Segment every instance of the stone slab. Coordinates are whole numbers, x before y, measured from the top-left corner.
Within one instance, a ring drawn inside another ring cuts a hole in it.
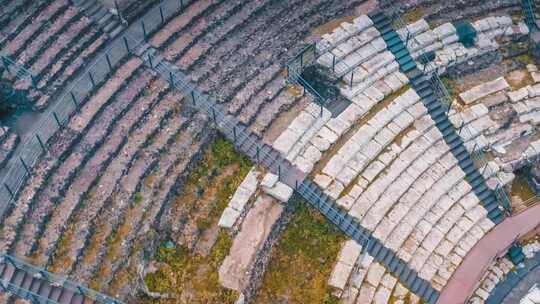
[[[460,94],[460,98],[466,103],[464,104],[470,104],[479,100],[482,98],[494,93],[507,89],[510,87],[509,85],[503,77],[500,77],[492,81],[484,83],[473,88],[467,91]]]

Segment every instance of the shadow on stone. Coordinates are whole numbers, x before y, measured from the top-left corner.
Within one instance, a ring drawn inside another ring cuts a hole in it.
[[[343,96],[341,94],[339,89],[340,79],[335,78],[333,73],[328,69],[319,65],[313,65],[304,69],[301,76],[310,86],[304,88],[312,95],[320,95],[324,101],[323,106],[331,112],[333,117],[337,116],[346,109],[351,102]]]

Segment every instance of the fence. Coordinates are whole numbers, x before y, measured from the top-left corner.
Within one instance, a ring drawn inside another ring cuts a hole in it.
[[[10,204],[14,203],[17,195],[41,155],[48,150],[48,142],[69,120],[92,94],[95,89],[104,83],[117,66],[131,54],[131,50],[143,44],[148,36],[160,28],[186,6],[189,1],[169,0],[152,9],[140,20],[140,24],[132,24],[122,35],[110,42],[107,48],[95,59],[73,83],[68,86],[54,103],[49,106],[40,119],[28,134],[17,149],[16,154],[9,162],[1,182],[0,197],[0,219]]]
[[[2,65],[7,72],[18,80],[27,80],[31,82],[31,83],[34,88],[36,83],[34,75],[27,69],[23,65],[12,59],[7,55],[0,53],[0,58],[2,62]]]
[[[121,304],[121,302],[115,299],[79,284],[71,281],[65,277],[54,274],[38,268],[24,261],[12,256],[0,252],[1,263],[8,263],[12,265],[17,269],[24,271],[24,272],[37,278],[40,278],[52,285],[64,288],[76,294],[80,294],[99,303],[114,304]],[[11,283],[5,280],[1,280],[1,283],[5,289],[7,289],[13,293],[28,299],[37,301],[39,303],[57,303],[59,302],[50,300],[36,293],[32,292],[28,289]]]
[[[291,84],[299,84],[304,88],[304,92],[308,92],[321,107],[321,114],[322,112],[322,107],[327,104],[327,98],[322,96],[309,82],[309,81],[302,77],[302,73],[305,68],[315,63],[318,57],[317,52],[316,44],[312,43],[303,49],[294,57],[287,63],[287,82]]]
[[[363,245],[363,250],[367,249],[367,245],[371,238],[371,234],[358,223],[346,212],[340,208],[314,184],[306,179],[306,174],[296,168],[277,151],[266,144],[234,117],[226,113],[226,111],[209,96],[201,94],[196,88],[178,68],[165,61],[160,61],[157,65],[158,59],[155,50],[149,49],[139,55],[146,60],[150,67],[170,82],[171,86],[182,92],[185,96],[189,96],[189,101],[193,107],[206,112],[216,126],[228,139],[232,141],[237,149],[247,155],[253,161],[264,166],[271,172],[277,175],[279,180],[295,190],[299,194],[313,207],[318,210],[348,235],[359,243]],[[136,39],[130,38],[133,43]]]

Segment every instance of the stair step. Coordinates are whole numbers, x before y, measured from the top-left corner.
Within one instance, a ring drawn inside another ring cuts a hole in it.
[[[18,269],[17,269],[14,274],[10,282],[11,283],[16,286],[19,288],[26,275],[25,271]]]
[[[82,6],[80,7],[82,11],[83,11],[86,13],[90,10],[92,10],[96,8],[96,7],[100,5],[96,3],[98,1],[94,0],[90,0],[86,1],[81,1]]]
[[[401,70],[406,73],[407,72],[412,70],[416,68],[416,63],[413,61],[410,62],[403,66],[401,66]]]
[[[109,13],[107,9],[103,6],[99,6],[101,7],[95,12],[90,14],[91,18],[99,24],[100,23],[99,21],[103,18]]]
[[[92,1],[94,2],[94,5],[88,7],[85,11],[85,13],[89,16],[93,16],[99,11],[104,8],[103,7],[101,4],[96,3],[96,1]]]
[[[120,25],[120,24],[117,19],[113,19],[110,23],[103,27],[103,31],[107,33],[109,33],[114,29]]]
[[[83,304],[84,300],[84,297],[80,294],[75,294],[73,298],[71,300],[70,304]]]
[[[61,287],[54,286],[52,289],[51,293],[49,295],[49,299],[53,301],[58,302],[59,297],[60,298],[63,288]]]
[[[107,11],[101,18],[97,20],[97,23],[101,26],[102,26],[109,23],[112,18],[115,17],[111,13]]]
[[[37,293],[41,296],[45,298],[49,298],[49,296],[51,293],[53,289],[53,288],[49,283],[43,282],[40,287],[38,292]]]
[[[75,293],[67,289],[63,289],[58,301],[62,304],[67,304],[71,303],[72,298],[74,297]]]

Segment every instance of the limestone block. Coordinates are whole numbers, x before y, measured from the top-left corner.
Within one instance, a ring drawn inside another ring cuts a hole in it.
[[[535,97],[540,96],[540,84],[534,84],[536,85],[528,86],[529,97],[531,98]]]
[[[302,134],[298,133],[295,131],[291,129],[287,128],[274,142],[272,145],[275,149],[284,154],[287,155],[294,145],[300,138]]]
[[[321,159],[322,155],[322,153],[315,147],[311,145],[309,145],[306,149],[302,156],[308,161],[312,163],[315,163]]]
[[[346,163],[346,162],[341,155],[337,154],[332,157],[327,163],[321,172],[333,178],[337,177],[342,169]]]
[[[363,93],[369,98],[376,101],[377,102],[382,101],[384,98],[384,96],[380,91],[373,87],[369,87],[365,89]]]
[[[353,20],[354,24],[358,26],[358,28],[362,29],[363,30],[368,28],[372,26],[373,25],[373,21],[366,15],[361,15]]]
[[[422,18],[423,19],[419,19],[419,20],[407,25],[408,33],[409,31],[412,35],[416,35],[418,34],[426,31],[430,29],[430,27],[426,20]]]
[[[385,50],[386,50],[386,44],[382,38],[380,37],[375,39],[374,38],[371,42],[372,47],[373,46],[376,51],[377,52],[381,52]]]
[[[345,185],[348,185],[357,175],[357,171],[356,171],[350,167],[346,166],[345,166],[341,172],[342,173],[338,175],[336,179],[340,182]]]
[[[310,140],[311,144],[316,147],[319,151],[324,152],[328,150],[330,148],[331,144],[328,140],[317,135]]]
[[[344,264],[353,266],[356,262],[361,252],[362,246],[359,245],[356,241],[352,240],[349,240],[344,243],[338,256],[338,261],[344,263]]]
[[[285,184],[281,182],[277,182],[272,188],[263,187],[263,190],[268,194],[278,200],[284,203],[288,201],[292,195],[293,193],[293,189]]]
[[[540,82],[540,73],[536,71],[532,72],[530,74],[534,82],[536,83]]]
[[[363,284],[359,291],[359,295],[356,303],[372,303],[372,301],[376,291],[375,287],[369,285]]]
[[[387,304],[389,300],[391,293],[390,289],[387,288],[383,286],[380,286],[376,292],[372,303],[377,304]]]
[[[454,26],[450,23],[445,23],[433,29],[433,33],[435,33],[441,40],[446,37],[456,33],[456,30]]]
[[[373,263],[369,268],[368,273],[367,271],[366,281],[372,285],[373,286],[378,286],[385,272],[385,270],[384,266],[383,266],[378,263]]]
[[[236,221],[240,215],[240,212],[229,207],[226,207],[222,214],[218,223],[218,226],[224,228],[229,229],[233,227],[236,222]]]
[[[259,252],[271,231],[274,224],[278,219],[282,213],[284,208],[282,205],[276,203],[268,197],[264,196],[259,198],[252,209],[248,213],[239,232],[236,236],[228,255],[224,260],[219,270],[219,282],[224,287],[238,291],[242,291],[248,285],[252,267]]]
[[[432,44],[435,43],[435,42],[437,38],[436,34],[431,31],[427,31],[425,32],[420,34],[415,37],[415,41],[421,46],[427,46]]]
[[[326,127],[339,136],[343,135],[350,127],[350,124],[349,124],[341,119],[337,118],[333,119],[332,119],[327,122]]]
[[[280,178],[276,175],[271,173],[267,173],[263,178],[260,183],[261,187],[270,188],[274,187],[278,181],[279,179]]]
[[[460,94],[461,99],[467,104],[470,104],[484,97],[489,95],[509,88],[509,85],[503,77],[500,77],[492,81],[484,83],[473,88],[467,91]]]
[[[317,174],[314,179],[314,182],[322,188],[325,189],[329,186],[333,179],[330,177],[324,174]]]
[[[328,281],[328,285],[343,290],[345,287],[353,267],[352,265],[348,265],[338,261],[334,267],[331,273],[330,277]]]
[[[346,210],[350,210],[350,208],[354,205],[355,201],[355,198],[354,198],[349,195],[345,195],[336,200],[336,202],[337,204]]]
[[[343,184],[337,181],[332,182],[334,183],[329,184],[331,185],[326,189],[325,193],[334,199],[337,199],[341,193],[344,189],[345,188]]]

